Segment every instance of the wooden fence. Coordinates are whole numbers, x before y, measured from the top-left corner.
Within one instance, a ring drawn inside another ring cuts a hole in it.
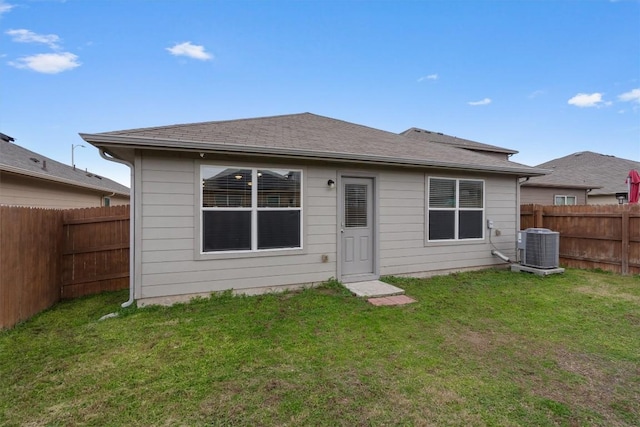
[[[595,205],[561,206],[521,205],[521,229],[534,227],[547,228],[560,233],[560,264],[570,267],[588,269],[597,268],[623,274],[640,274],[640,205]]]
[[[0,206],[0,328],[9,327],[51,306],[60,299],[60,281],[61,267],[60,263],[62,236],[62,211],[36,208],[21,208]]]
[[[111,207],[63,210],[0,206],[0,329],[10,327],[53,305],[61,299],[73,298],[109,290],[127,289],[129,282],[129,205]]]
[[[68,299],[98,293],[104,291],[124,289],[128,287],[129,281],[129,205],[109,207],[78,209],[64,211],[63,224],[63,240],[61,298]]]

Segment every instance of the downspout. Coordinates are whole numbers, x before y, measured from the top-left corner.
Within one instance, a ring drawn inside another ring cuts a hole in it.
[[[121,304],[121,308],[126,308],[133,304],[134,300],[134,280],[135,276],[134,272],[135,242],[135,236],[134,238],[135,226],[134,222],[135,216],[134,214],[135,210],[135,201],[134,197],[135,193],[134,188],[134,165],[130,162],[107,155],[103,148],[99,149],[100,156],[106,160],[123,164],[130,168],[130,183],[131,187],[130,192],[130,252],[129,256],[130,260],[129,265],[130,278],[129,283],[129,300]]]

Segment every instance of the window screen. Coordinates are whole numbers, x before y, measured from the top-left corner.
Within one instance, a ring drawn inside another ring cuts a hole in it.
[[[247,250],[251,249],[251,211],[205,211],[203,214],[203,251],[216,251]]]
[[[429,211],[429,239],[432,240],[455,239],[455,211]]]
[[[277,211],[258,211],[258,249],[266,249],[300,247],[300,211],[296,210],[281,210]]]

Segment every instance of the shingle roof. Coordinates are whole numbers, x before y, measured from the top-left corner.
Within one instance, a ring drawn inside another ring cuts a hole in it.
[[[105,148],[122,147],[250,154],[372,163],[435,167],[490,171],[523,176],[536,176],[546,172],[531,167],[442,144],[432,143],[416,144],[415,140],[390,132],[309,113],[258,118],[207,122],[125,130],[94,134],[80,134],[83,139],[96,146]]]
[[[517,154],[518,151],[492,145],[481,143],[474,141],[444,134],[439,132],[435,132],[413,127],[400,134],[417,140],[446,144],[457,147],[480,151],[509,154]]]
[[[96,175],[89,172],[66,165],[2,139],[0,142],[0,170],[9,172],[86,188],[96,190],[129,196],[129,188],[107,178]]]
[[[524,186],[569,186],[581,185],[585,188],[594,188],[589,195],[598,195],[613,194],[617,192],[627,192],[627,186],[625,180],[630,170],[640,170],[640,162],[588,151],[574,153],[539,165],[536,167],[552,170],[550,174],[538,177],[532,177]]]

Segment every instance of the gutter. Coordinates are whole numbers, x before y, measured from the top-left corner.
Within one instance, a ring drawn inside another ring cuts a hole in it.
[[[112,188],[102,187],[103,186],[92,185],[68,179],[55,176],[50,174],[40,173],[25,169],[4,164],[0,164],[0,171],[22,175],[30,177],[54,182],[92,190],[96,190],[102,192],[113,192],[116,194],[123,196],[130,196],[127,193],[116,191]]]
[[[130,185],[131,190],[130,193],[130,251],[129,258],[130,256],[129,269],[130,273],[129,288],[129,300],[121,304],[121,308],[126,308],[133,304],[134,300],[134,281],[135,277],[134,270],[135,262],[134,264],[135,250],[135,238],[134,234],[135,230],[134,224],[135,214],[135,201],[134,197],[135,193],[134,188],[134,165],[130,162],[112,157],[106,153],[104,149],[100,148],[99,151],[100,156],[106,160],[123,164],[129,167],[131,172]]]
[[[101,146],[109,145],[114,146],[145,149],[154,148],[166,151],[216,152],[220,153],[273,156],[349,162],[360,162],[369,164],[373,163],[392,166],[425,167],[443,168],[473,171],[486,171],[496,173],[516,174],[520,176],[539,176],[548,174],[547,170],[529,167],[525,169],[517,167],[469,164],[463,164],[452,162],[390,157],[391,156],[376,156],[353,153],[327,152],[287,148],[278,148],[250,145],[241,146],[222,143],[201,142],[185,140],[180,141],[137,137],[127,137],[99,134],[84,134],[79,135],[86,141],[94,145]]]

